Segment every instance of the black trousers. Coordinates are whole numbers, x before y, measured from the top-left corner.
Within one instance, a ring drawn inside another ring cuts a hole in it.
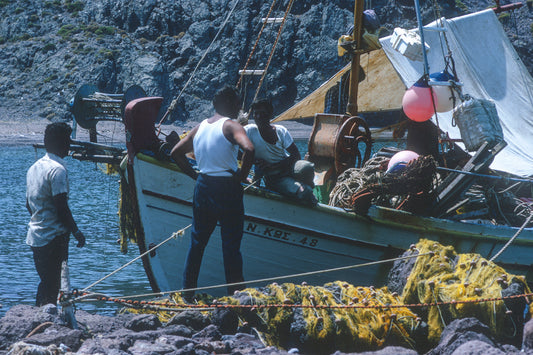
[[[57,304],[57,300],[60,287],[61,275],[61,265],[63,260],[68,260],[68,251],[69,233],[55,237],[51,242],[44,246],[40,247],[32,247],[34,263],[38,274],[41,280],[38,286],[36,300],[36,306],[40,306],[48,304]]]

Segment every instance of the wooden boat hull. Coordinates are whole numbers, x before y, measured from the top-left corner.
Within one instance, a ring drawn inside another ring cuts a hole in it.
[[[392,263],[385,263],[302,276],[286,278],[282,276],[369,263],[396,257],[423,237],[447,245],[451,245],[460,253],[478,253],[487,258],[499,251],[516,232],[517,228],[456,222],[416,216],[406,212],[372,206],[368,216],[359,216],[334,207],[322,205],[312,208],[294,203],[276,194],[257,188],[245,190],[245,224],[241,251],[243,255],[245,280],[250,280],[249,286],[259,287],[275,280],[252,283],[251,281],[277,277],[277,282],[306,282],[319,285],[336,280],[343,280],[356,285],[383,285]],[[140,250],[144,251],[166,239],[175,232],[191,224],[194,180],[179,171],[176,165],[159,161],[138,153],[134,161],[132,171],[140,222],[138,233]],[[142,259],[154,292],[181,290],[183,268],[190,241],[190,227],[182,236],[170,241]],[[225,283],[219,230],[217,226],[205,251],[199,278],[199,287],[221,285]],[[524,230],[516,240],[497,260],[503,265],[524,274],[532,264],[533,246],[533,229],[529,228]],[[204,291],[216,295],[224,294],[226,289],[222,286]]]

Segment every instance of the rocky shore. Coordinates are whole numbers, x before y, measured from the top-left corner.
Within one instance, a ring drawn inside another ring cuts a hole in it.
[[[102,93],[123,93],[133,85],[140,85],[149,96],[162,96],[164,109],[183,90],[169,121],[197,121],[211,111],[210,101],[216,89],[227,83],[237,83],[239,70],[244,68],[256,38],[263,17],[268,11],[270,2],[257,0],[241,2],[196,72],[196,67],[236,1],[192,0],[129,1],[123,0],[7,1],[0,1],[0,118],[7,117],[21,122],[27,119],[70,120],[69,103],[83,84],[95,85]],[[337,56],[337,41],[353,23],[353,0],[309,0],[294,3],[274,54],[260,95],[271,95],[277,115],[309,94],[346,64],[346,60]],[[533,72],[532,0],[524,0],[520,9],[498,15],[514,47],[528,69]],[[381,22],[380,36],[391,35],[395,27],[412,28],[416,26],[416,17],[412,0],[378,0],[371,3]],[[434,21],[436,15],[450,18],[496,6],[493,0],[441,0],[437,2],[421,1],[423,23]],[[278,27],[268,27],[261,43],[257,47],[248,69],[265,68]],[[244,91],[248,99],[253,98],[259,78],[246,78]],[[286,2],[274,8],[273,17],[283,17]],[[194,78],[189,86],[184,88],[194,72]]]
[[[237,327],[236,317],[227,311],[213,311],[210,316],[197,311],[184,311],[177,314],[163,325],[154,314],[138,314],[124,313],[111,317],[79,311],[75,313],[79,329],[71,329],[62,321],[56,306],[48,305],[40,308],[26,305],[18,305],[11,308],[0,321],[0,354],[16,355],[21,354],[46,355],[51,354],[111,354],[117,355],[134,354],[236,354],[280,354],[301,353],[297,348],[281,349],[265,345],[254,330],[245,326]],[[474,318],[455,319],[444,329],[439,344],[427,352],[428,355],[452,355],[467,354],[474,355],[533,354],[533,320],[525,324],[522,343],[513,345],[497,343],[491,336],[488,327]],[[358,354],[395,355],[409,355],[418,354],[416,350],[395,346],[389,346],[377,351],[360,353]],[[333,354],[345,354],[338,351]]]

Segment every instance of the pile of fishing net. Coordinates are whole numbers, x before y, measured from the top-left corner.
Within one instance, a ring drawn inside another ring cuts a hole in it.
[[[445,326],[455,319],[470,317],[475,317],[490,328],[491,334],[500,341],[505,341],[521,335],[523,322],[530,318],[532,314],[528,306],[529,302],[526,298],[512,296],[532,293],[524,277],[510,274],[496,264],[475,253],[457,254],[452,246],[444,246],[431,240],[421,239],[415,249],[406,253],[416,253],[420,255],[413,264],[408,278],[402,290],[402,302],[407,305],[412,304],[446,303],[438,306],[416,307],[417,312],[428,324],[428,339],[430,343],[436,343],[439,339],[442,331]],[[405,266],[410,261],[399,261],[394,268]],[[506,297],[512,297],[501,300]]]
[[[417,213],[427,211],[427,206],[431,203],[436,175],[436,162],[432,156],[422,156],[411,162],[402,170],[386,173],[386,165],[390,158],[379,156],[371,158],[362,168],[350,168],[338,177],[336,185],[330,194],[329,205],[343,208],[361,214],[366,214],[371,204],[388,207],[392,207]]]
[[[297,348],[303,353],[330,353],[336,350],[347,352],[375,350],[388,346],[401,346],[419,351],[426,351],[438,343],[443,328],[454,319],[475,317],[488,326],[495,339],[505,342],[514,337],[521,336],[521,325],[531,316],[525,297],[502,298],[515,295],[529,294],[530,290],[523,277],[510,274],[500,267],[476,254],[456,254],[452,247],[447,247],[429,240],[422,240],[415,246],[407,251],[405,255],[420,255],[416,258],[397,260],[388,278],[396,278],[397,282],[381,288],[355,286],[345,282],[337,281],[320,286],[286,283],[279,285],[274,283],[262,288],[248,288],[232,296],[215,299],[207,295],[197,295],[197,305],[205,310],[214,308],[232,313],[238,321],[241,329],[254,329],[266,344],[286,349]],[[167,321],[176,313],[167,311],[157,312],[163,322]],[[185,303],[179,294],[173,294],[171,302],[182,307]]]

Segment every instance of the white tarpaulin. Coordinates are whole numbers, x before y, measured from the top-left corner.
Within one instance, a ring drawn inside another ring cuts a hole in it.
[[[533,80],[508,39],[493,11],[487,10],[481,12],[443,21],[446,38],[454,60],[458,78],[463,84],[463,94],[468,94],[475,98],[491,99],[495,102],[507,147],[496,156],[491,168],[523,176],[533,176]],[[423,63],[411,61],[392,48],[389,36],[380,40],[385,52],[407,87],[415,83],[423,74]],[[445,66],[445,55],[449,53],[442,32],[424,29],[425,42],[431,47],[428,53],[428,61],[431,73],[443,71]],[[438,125],[444,131],[449,132],[451,138],[460,139],[460,133],[457,127],[452,126],[452,112],[438,113]],[[436,27],[436,23],[431,23],[428,27]]]

